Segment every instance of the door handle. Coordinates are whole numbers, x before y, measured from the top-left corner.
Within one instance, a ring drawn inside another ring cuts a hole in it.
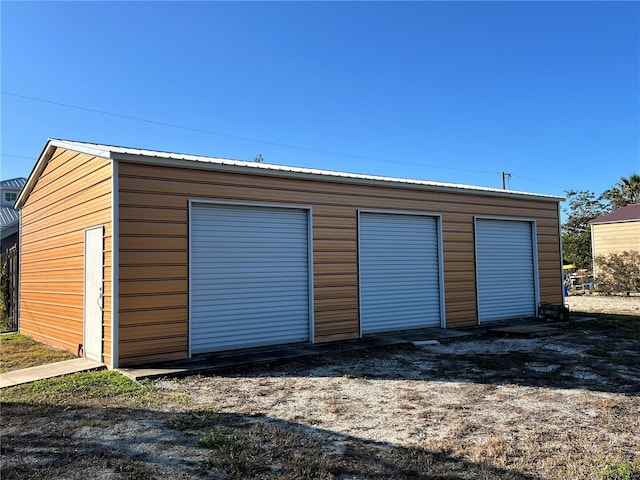
[[[101,310],[103,309],[103,288],[102,284],[99,288],[99,296],[97,300],[98,305]]]

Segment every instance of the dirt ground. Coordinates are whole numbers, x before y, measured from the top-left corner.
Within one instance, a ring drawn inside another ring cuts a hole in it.
[[[425,478],[444,479],[605,479],[608,472],[626,468],[640,476],[640,318],[628,317],[634,326],[625,331],[603,321],[572,325],[563,334],[530,339],[480,337],[431,346],[401,346],[343,353],[177,379],[162,379],[144,385],[154,398],[162,400],[148,407],[125,407],[117,399],[17,402],[19,392],[2,407],[2,478],[137,479],[170,478],[326,478],[349,479]],[[600,308],[639,315],[637,298]],[[587,309],[595,297],[569,297],[571,310]]]

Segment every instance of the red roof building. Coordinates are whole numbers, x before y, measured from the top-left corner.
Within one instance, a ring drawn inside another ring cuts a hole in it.
[[[631,204],[614,211],[600,216],[590,222],[592,224],[616,223],[621,222],[635,221],[640,220],[640,203],[638,204]]]

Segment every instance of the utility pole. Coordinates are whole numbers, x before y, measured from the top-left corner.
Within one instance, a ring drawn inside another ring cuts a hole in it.
[[[512,174],[510,173],[502,172],[502,189],[505,190],[506,190],[506,181],[507,179],[511,179]]]

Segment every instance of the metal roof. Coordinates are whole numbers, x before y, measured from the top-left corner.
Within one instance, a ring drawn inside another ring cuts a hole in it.
[[[367,184],[381,186],[396,186],[428,190],[445,191],[456,191],[462,193],[473,193],[504,197],[524,197],[532,199],[557,202],[564,199],[561,197],[534,193],[514,191],[460,184],[352,173],[245,161],[213,157],[116,146],[58,139],[49,139],[42,152],[24,188],[17,199],[16,207],[21,208],[55,147],[62,148],[104,158],[141,163],[148,163],[226,171],[230,171],[260,175],[301,178],[346,183]]]
[[[9,179],[0,181],[0,188],[10,188],[21,189],[26,183],[27,179],[23,177],[19,177],[17,178]]]
[[[594,224],[611,223],[626,222],[640,220],[640,204],[630,204],[615,211],[599,216],[589,223]]]
[[[0,210],[0,228],[6,228],[14,224],[18,223],[20,218],[19,211],[11,207],[2,207]]]

